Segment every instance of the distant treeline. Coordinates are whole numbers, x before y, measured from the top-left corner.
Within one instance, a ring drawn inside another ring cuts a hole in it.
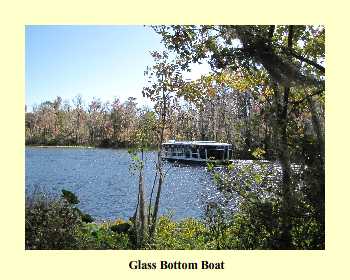
[[[153,110],[147,107],[139,108],[135,98],[130,97],[122,104],[119,99],[115,99],[111,102],[103,102],[95,97],[87,106],[81,96],[76,96],[71,102],[62,100],[61,96],[52,101],[46,101],[33,108],[32,112],[26,112],[25,123],[26,135],[26,145],[38,145],[69,146],[82,145],[100,147],[125,148],[135,146],[138,132],[145,121],[151,119],[156,125],[159,118],[158,114]],[[249,92],[243,93],[232,90],[228,92],[218,94],[199,105],[181,100],[173,103],[169,111],[169,121],[166,128],[166,139],[187,140],[214,140],[233,144],[235,156],[241,158],[250,158],[253,151],[258,147],[263,149],[265,153],[265,158],[274,158],[275,156],[272,128],[268,123],[269,115],[261,109],[259,101]],[[295,124],[303,137],[295,137],[295,149],[306,148],[300,142],[312,142],[313,134],[311,116],[306,114],[297,118]],[[154,134],[150,142],[152,148],[157,146],[157,128],[155,124]]]

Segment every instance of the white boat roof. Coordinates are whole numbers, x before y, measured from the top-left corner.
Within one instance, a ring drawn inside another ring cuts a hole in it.
[[[169,140],[169,141],[162,144],[163,145],[190,145],[207,146],[231,146],[231,144],[218,142],[214,141],[181,141]]]

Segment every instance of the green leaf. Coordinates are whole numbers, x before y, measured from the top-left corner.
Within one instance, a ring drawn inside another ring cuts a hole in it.
[[[258,148],[255,149],[252,153],[253,156],[257,159],[262,159],[265,153],[266,153],[265,150],[262,149],[258,147]]]

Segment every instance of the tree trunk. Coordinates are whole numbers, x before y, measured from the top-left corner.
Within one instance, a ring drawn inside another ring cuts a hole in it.
[[[314,193],[318,194],[318,203],[315,204],[316,210],[316,217],[322,228],[323,233],[325,229],[325,161],[324,148],[325,150],[324,143],[324,132],[321,125],[315,106],[314,102],[310,96],[307,99],[308,104],[311,114],[313,127],[317,137],[319,154],[319,162],[316,161],[315,170],[316,175],[314,179],[315,184],[313,188],[314,188]]]
[[[288,109],[290,89],[289,87],[284,87],[283,98],[282,100],[279,88],[275,85],[274,90],[277,112],[278,136],[278,156],[281,164],[282,172],[282,194],[281,217],[282,222],[281,229],[282,231],[280,241],[280,249],[288,249],[292,248],[292,240],[291,233],[292,225],[291,218],[293,210],[292,199],[292,189],[290,157],[289,152],[287,131],[288,119]],[[289,30],[288,39],[288,48],[292,49],[293,30],[293,26],[290,26]]]
[[[139,211],[140,229],[138,233],[139,237],[139,244],[138,244],[140,248],[143,247],[143,243],[145,238],[146,218],[145,209],[145,203],[144,184],[144,170],[143,153],[143,149],[141,152],[141,163],[139,175],[139,205],[138,209]]]
[[[158,180],[158,184],[156,198],[154,206],[154,209],[152,217],[152,223],[150,227],[150,238],[151,240],[154,236],[157,221],[160,198],[163,183],[164,175],[162,166],[161,151],[162,145],[164,138],[164,134],[166,122],[166,112],[167,114],[166,99],[165,93],[164,90],[162,95],[163,103],[163,108],[161,114],[161,127],[159,141],[158,146],[157,167],[157,172],[159,177]]]
[[[281,231],[282,231],[280,239],[280,249],[291,249],[291,217],[292,209],[291,202],[292,204],[291,193],[291,173],[290,160],[287,135],[287,129],[288,117],[287,113],[288,101],[290,89],[288,88],[284,88],[283,101],[282,101],[280,89],[275,84],[274,90],[274,94],[276,110],[276,119],[274,127],[277,147],[277,154],[279,161],[281,165],[282,173],[281,200],[282,198],[281,207]]]
[[[312,97],[308,96],[307,99],[309,109],[311,113],[312,120],[312,124],[317,137],[319,151],[320,155],[320,160],[321,166],[324,170],[324,162],[325,158],[324,153],[324,135],[323,130],[321,127],[321,126],[318,115],[316,111],[315,105],[313,100]]]

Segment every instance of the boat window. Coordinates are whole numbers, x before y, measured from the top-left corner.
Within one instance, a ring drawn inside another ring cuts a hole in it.
[[[205,148],[200,148],[199,150],[200,158],[202,159],[206,159],[206,157]]]
[[[208,159],[221,160],[223,159],[224,151],[222,150],[208,150],[207,153]]]

